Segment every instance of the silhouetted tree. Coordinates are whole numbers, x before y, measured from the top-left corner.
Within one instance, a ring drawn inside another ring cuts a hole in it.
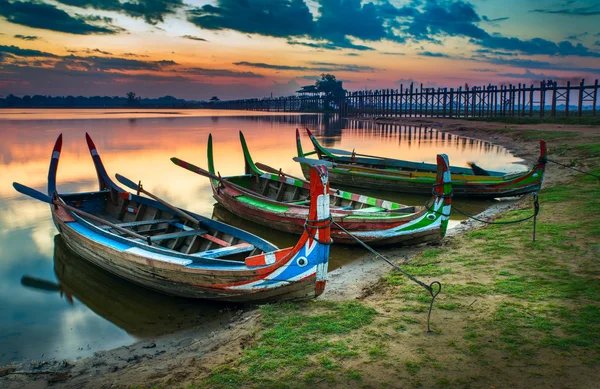
[[[321,74],[321,79],[316,81],[315,86],[317,91],[325,94],[325,100],[324,105],[326,110],[330,110],[330,103],[333,101],[339,101],[344,98],[346,94],[346,90],[342,87],[342,81],[338,81],[334,75],[330,74]]]
[[[140,104],[140,97],[136,97],[136,94],[133,92],[128,92],[127,95],[127,104],[131,106],[138,105]]]

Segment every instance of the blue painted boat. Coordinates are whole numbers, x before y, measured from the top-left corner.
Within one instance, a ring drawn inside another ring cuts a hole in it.
[[[312,298],[321,294],[326,284],[330,237],[329,197],[328,173],[324,167],[315,167],[311,176],[311,210],[304,233],[294,247],[279,249],[274,245],[245,231],[191,212],[175,208],[167,204],[125,191],[109,178],[93,140],[86,134],[87,143],[98,175],[99,190],[94,192],[59,194],[56,188],[56,176],[62,145],[62,133],[57,139],[52,155],[48,176],[48,196],[17,183],[12,184],[18,191],[51,204],[52,219],[69,248],[90,262],[118,276],[135,283],[170,295],[238,302]]]

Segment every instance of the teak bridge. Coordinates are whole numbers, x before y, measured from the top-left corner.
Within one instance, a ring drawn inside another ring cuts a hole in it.
[[[268,111],[277,112],[334,112],[346,117],[374,117],[378,116],[399,117],[441,117],[445,118],[462,117],[540,117],[597,116],[599,83],[597,78],[593,84],[586,85],[583,78],[579,84],[572,85],[570,81],[562,86],[553,81],[542,81],[539,85],[511,84],[498,86],[494,85],[452,88],[425,88],[422,83],[418,88],[413,82],[408,88],[401,85],[399,89],[368,90],[348,92],[344,98],[335,100],[321,94],[272,98],[221,101],[209,104],[206,108]]]

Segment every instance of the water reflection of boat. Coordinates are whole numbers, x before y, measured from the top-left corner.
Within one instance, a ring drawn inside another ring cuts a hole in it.
[[[170,295],[226,301],[257,301],[308,298],[320,295],[325,287],[329,254],[329,208],[316,205],[330,196],[326,169],[322,167],[313,168],[311,192],[312,196],[311,211],[306,230],[293,247],[281,249],[262,239],[245,231],[169,205],[131,182],[138,191],[137,195],[126,192],[109,179],[92,139],[86,134],[87,142],[98,176],[100,191],[84,193],[58,194],[56,187],[56,175],[62,144],[62,134],[58,137],[52,155],[48,176],[48,196],[17,183],[12,184],[18,191],[50,204],[54,222],[69,247],[88,261],[118,276],[141,285]],[[155,200],[140,196],[140,191],[150,196]]]
[[[183,329],[208,322],[218,321],[219,311],[223,309],[223,305],[208,301],[200,303],[196,300],[172,297],[133,284],[111,274],[85,260],[71,250],[60,235],[55,235],[54,267],[60,290],[65,296],[73,296],[97,314],[134,336],[141,338],[152,337],[179,329]]]
[[[436,180],[435,165],[380,157],[324,147],[319,143],[311,132],[306,129],[315,150],[307,153],[303,152],[298,130],[296,134],[297,150],[298,157],[294,159],[300,163],[304,174],[308,173],[311,165],[322,163],[330,168],[330,181],[336,184],[410,193],[429,193]],[[547,149],[545,141],[540,140],[540,155],[537,163],[529,171],[510,173],[487,171],[475,165],[470,169],[451,166],[451,172],[453,195],[474,198],[492,198],[516,196],[537,191],[541,188],[545,169]],[[318,160],[305,158],[313,154],[317,154]]]

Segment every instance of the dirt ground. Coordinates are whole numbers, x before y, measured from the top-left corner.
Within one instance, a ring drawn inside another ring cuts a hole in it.
[[[198,335],[195,328],[112,350],[97,352],[94,356],[74,363],[54,362],[33,369],[29,366],[17,366],[0,369],[0,386],[9,389],[54,387],[59,388],[71,388],[94,387],[102,388],[138,386],[153,387],[185,386],[196,377],[201,377],[217,367],[237,359],[242,355],[246,341],[253,336],[260,315],[257,310],[233,314],[230,323],[221,330],[212,332],[208,337]],[[530,161],[536,160],[539,153],[539,143],[533,140],[524,140],[518,135],[518,131],[526,130],[539,131],[542,135],[560,131],[577,133],[576,137],[569,138],[569,144],[586,144],[593,140],[600,144],[600,127],[549,124],[523,125],[443,119],[401,119],[392,121],[400,124],[430,126],[458,135],[486,140],[506,147],[517,156]],[[388,302],[395,299],[388,289],[377,284],[390,270],[390,266],[369,254],[353,263],[330,273],[326,292],[319,299],[332,300],[366,299],[384,312],[388,309]],[[572,172],[554,164],[548,164],[544,183],[545,187],[559,185],[568,180]],[[380,251],[397,263],[404,263],[427,246],[405,249],[395,248]],[[453,229],[442,245],[452,245],[453,237],[482,224],[468,221]],[[452,312],[438,311],[436,320],[443,326],[445,331],[452,332],[454,318]],[[486,213],[491,214],[515,208],[515,201],[504,201]],[[498,370],[496,382],[518,382],[519,369],[511,370],[515,377],[502,377],[503,372]],[[552,154],[553,144],[549,139],[550,157],[562,163],[569,163],[569,156]],[[590,375],[594,370],[584,366],[573,366],[574,371],[581,376]],[[394,355],[402,355],[404,345],[392,342],[389,347],[395,348]],[[384,368],[374,366],[373,374],[387,374]],[[494,388],[492,384],[482,383],[479,387]],[[556,355],[542,355],[542,359],[553,359]],[[420,336],[412,347],[418,347]],[[467,280],[483,283],[487,280]]]

